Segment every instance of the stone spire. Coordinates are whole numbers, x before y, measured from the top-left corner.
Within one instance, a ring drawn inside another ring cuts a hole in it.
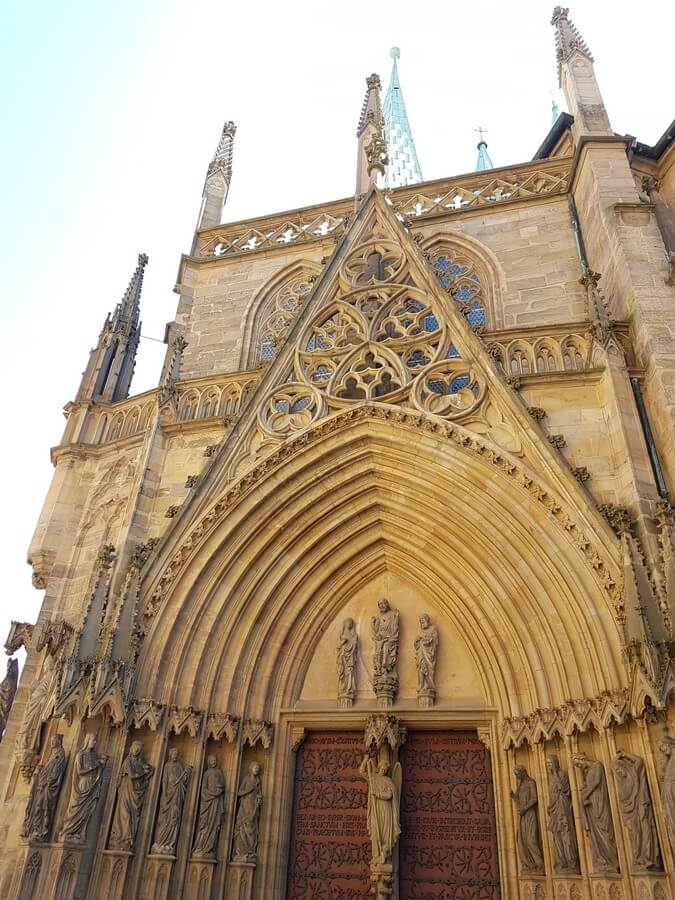
[[[149,260],[147,255],[139,253],[137,265],[123,296],[113,312],[107,316],[96,346],[92,351],[77,394],[77,401],[91,399],[112,402],[124,399],[128,396],[135,365],[136,354],[140,337],[140,300],[145,266]]]
[[[380,97],[381,84],[379,75],[373,74],[366,79],[367,87],[357,130],[358,146],[357,157],[356,196],[366,192],[369,186],[376,183],[378,175],[384,176],[385,168],[388,162],[384,132],[384,120]]]
[[[385,141],[389,160],[385,172],[385,185],[392,188],[421,182],[423,178],[414,143],[398,76],[397,60],[400,56],[400,49],[394,46],[390,51],[393,63],[390,81],[383,105]]]
[[[478,155],[475,171],[481,171],[493,168],[493,164],[487,150],[487,143],[485,139],[485,135],[486,133],[482,127],[477,128],[479,135],[479,141],[477,145]]]
[[[584,135],[600,134],[609,135],[613,134],[596,79],[594,74],[593,57],[588,46],[568,16],[569,9],[555,6],[551,22],[557,32],[555,36],[559,83],[565,94],[569,111],[574,117],[573,131],[577,139]]]
[[[202,202],[196,231],[220,224],[232,176],[233,145],[236,127],[233,122],[229,121],[224,124],[221,136],[216,150],[207,170],[202,197]]]

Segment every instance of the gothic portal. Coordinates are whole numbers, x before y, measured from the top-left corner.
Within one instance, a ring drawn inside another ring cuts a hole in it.
[[[675,737],[672,611],[675,570],[671,493],[675,487],[675,153],[672,127],[653,148],[613,132],[595,79],[591,51],[560,7],[553,14],[560,81],[568,102],[531,161],[493,169],[482,131],[476,172],[423,183],[396,70],[383,107],[378,76],[370,76],[358,130],[357,185],[353,199],[221,225],[231,174],[235,126],[228,122],[207,173],[193,249],[180,260],[178,304],[160,382],[154,391],[128,396],[138,343],[143,254],[119,306],[107,317],[53,454],[54,478],[29,551],[35,586],[46,593],[37,623],[14,622],[5,649],[28,649],[20,685],[14,660],[0,689],[1,896],[13,900],[413,900],[664,900],[675,897]]]

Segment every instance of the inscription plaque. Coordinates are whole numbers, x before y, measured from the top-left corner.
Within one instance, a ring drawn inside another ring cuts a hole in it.
[[[290,854],[287,900],[372,900],[369,877],[370,843],[366,827],[367,785],[358,770],[365,751],[362,734],[352,732],[316,732],[309,734],[298,750],[296,762],[293,821]]]
[[[493,788],[489,754],[474,732],[443,731],[439,732],[409,732],[406,744],[401,748],[400,757],[403,769],[402,822],[399,862],[399,896],[408,900],[496,900],[500,897]]]

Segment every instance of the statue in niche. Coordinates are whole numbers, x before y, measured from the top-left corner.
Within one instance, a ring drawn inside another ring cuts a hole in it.
[[[567,773],[561,770],[557,756],[550,755],[545,758],[549,779],[548,829],[551,833],[554,856],[554,867],[558,874],[579,873],[579,857],[569,779]]]
[[[40,744],[40,732],[45,710],[50,699],[56,682],[57,674],[55,662],[52,656],[48,654],[46,658],[42,675],[35,685],[27,702],[22,724],[18,733],[16,745],[18,750],[25,750],[38,751]]]
[[[398,690],[398,681],[397,666],[399,643],[399,612],[392,608],[388,600],[384,598],[378,601],[378,615],[371,617],[371,631],[373,643],[373,664],[374,688],[380,706],[386,707],[391,706]]]
[[[385,759],[377,763],[366,754],[358,770],[368,783],[367,828],[371,839],[372,865],[385,865],[391,863],[393,850],[401,832],[400,821],[400,806],[402,775],[401,765],[397,762],[392,766],[390,776],[388,763]]]
[[[343,623],[340,633],[337,646],[338,701],[340,707],[347,708],[353,705],[356,694],[356,668],[358,656],[358,638],[355,623],[352,618],[346,618]]]
[[[517,842],[520,860],[523,871],[532,874],[539,874],[544,872],[544,866],[538,812],[538,797],[536,783],[528,774],[524,766],[519,765],[515,767],[514,773],[516,777],[517,785],[515,791],[511,791],[511,796],[515,803],[518,816],[518,823]]]
[[[436,661],[439,637],[437,627],[432,624],[430,617],[427,613],[422,613],[419,618],[420,630],[414,642],[415,657],[417,672],[417,694],[419,707],[432,707],[436,696],[435,673]]]
[[[60,834],[60,840],[76,843],[85,843],[88,825],[94,813],[100,794],[104,770],[107,758],[98,756],[96,752],[96,735],[87,733],[82,749],[75,756],[69,802]]]
[[[21,836],[37,841],[43,842],[47,841],[67,764],[67,758],[62,746],[63,736],[58,734],[51,738],[50,746],[51,750],[47,762],[43,765],[37,765],[33,778],[33,782],[26,809]]]
[[[7,662],[7,668],[6,675],[0,684],[0,741],[5,730],[17,688],[18,678],[18,660],[11,658]]]
[[[147,788],[155,767],[144,762],[142,756],[142,746],[140,741],[134,741],[122,766],[118,781],[117,802],[112,826],[109,847],[113,849],[131,851],[134,845]]]
[[[169,752],[168,759],[164,766],[161,791],[159,810],[155,832],[155,839],[151,849],[151,853],[173,855],[175,852],[187,788],[192,772],[192,767],[183,765],[180,761],[177,748],[172,748]]]
[[[582,815],[582,824],[590,843],[594,872],[619,872],[616,844],[605,772],[601,762],[589,759],[585,753],[575,754],[573,761],[582,774],[583,782],[580,792]]]
[[[662,802],[670,841],[675,853],[675,737],[665,736],[659,741],[659,749],[666,759],[662,774]]]
[[[193,848],[193,857],[212,859],[216,859],[216,849],[224,812],[224,806],[225,784],[223,774],[217,766],[217,758],[213,755],[209,755],[207,759],[207,765],[202,781],[198,819],[195,840]]]
[[[238,806],[234,830],[232,862],[256,863],[257,854],[259,831],[259,816],[263,797],[260,776],[260,765],[256,762],[252,762],[249,767],[248,774],[242,779],[237,793],[238,801]]]
[[[620,749],[612,761],[611,766],[616,779],[619,805],[623,821],[628,831],[632,850],[633,864],[638,867],[659,872],[662,868],[662,862],[651,797],[644,762],[642,758]]]

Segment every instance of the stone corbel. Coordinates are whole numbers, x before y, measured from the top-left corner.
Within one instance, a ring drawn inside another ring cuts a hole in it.
[[[364,740],[367,750],[373,748],[377,749],[386,744],[390,747],[392,751],[397,751],[405,742],[407,738],[407,731],[395,716],[379,714],[368,715],[365,729]]]
[[[28,623],[11,620],[10,629],[4,647],[5,651],[8,655],[12,655],[22,647],[29,648],[32,646],[32,638],[35,625]]]
[[[151,699],[142,699],[133,701],[130,711],[130,726],[138,730],[146,725],[155,733],[160,726],[162,721],[165,709],[165,705]]]
[[[306,738],[308,733],[304,727],[295,725],[290,728],[291,738],[291,750],[297,753]]]
[[[206,737],[218,742],[224,739],[229,743],[234,743],[238,737],[240,724],[239,719],[228,714],[211,713],[207,716],[206,723]]]
[[[200,710],[195,710],[192,706],[184,707],[171,706],[169,710],[168,725],[169,731],[178,736],[185,730],[195,740],[200,734],[203,718],[203,712]]]
[[[58,620],[45,623],[37,628],[37,630],[34,634],[34,639],[33,644],[36,651],[40,652],[46,647],[48,651],[52,656],[56,656],[59,652],[67,643],[70,639],[74,631],[71,625],[64,620]]]
[[[272,743],[274,727],[271,723],[261,720],[248,719],[243,722],[242,731],[242,741],[244,745],[248,744],[251,748],[255,748],[258,743],[261,743],[264,749],[269,749]]]

